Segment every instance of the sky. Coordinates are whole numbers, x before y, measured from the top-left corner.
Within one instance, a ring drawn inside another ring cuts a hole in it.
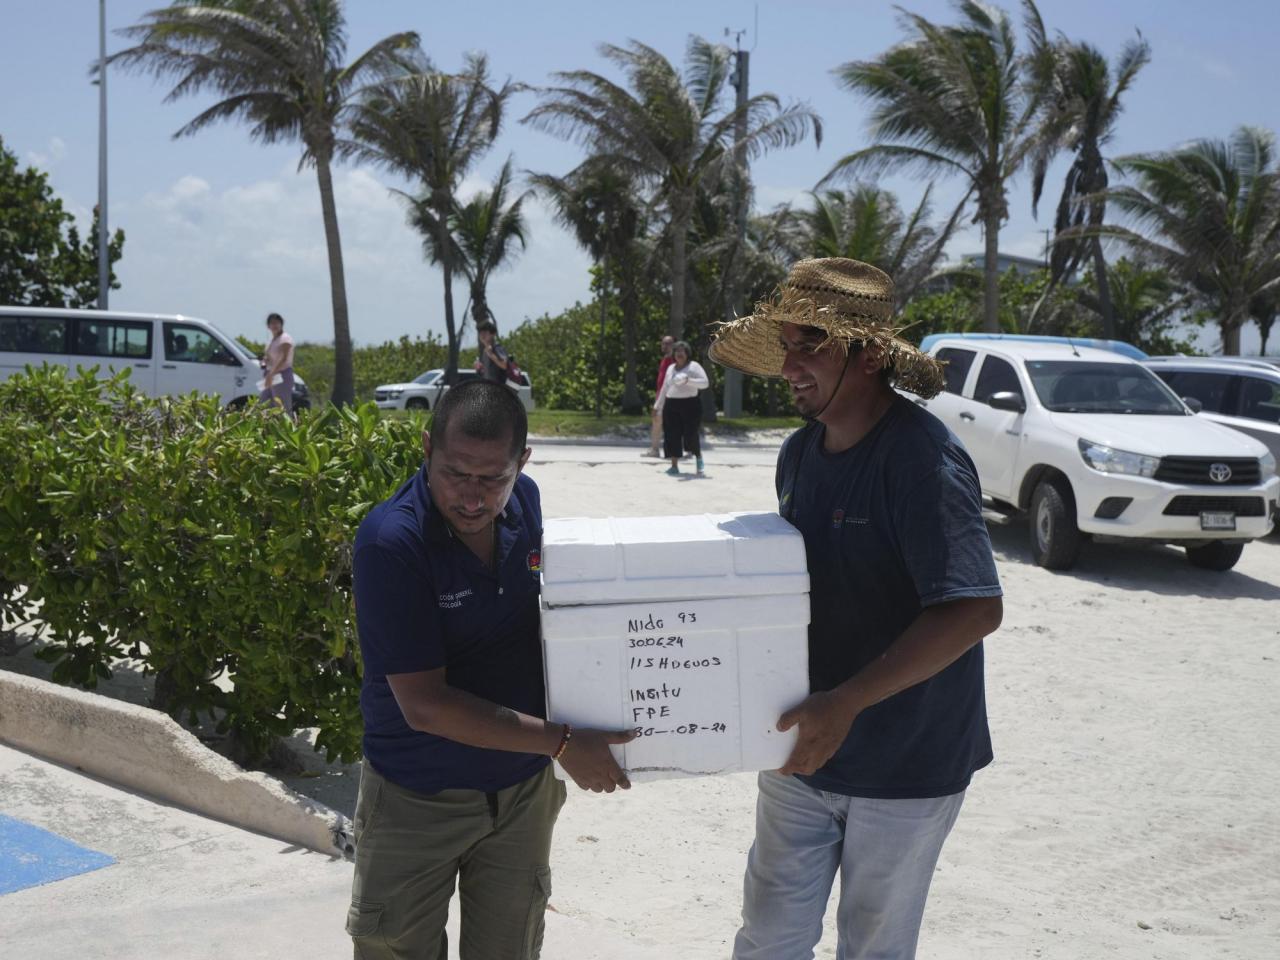
[[[298,146],[255,144],[243,126],[231,121],[177,141],[171,135],[213,99],[203,96],[165,102],[172,85],[112,69],[108,81],[109,222],[127,233],[111,308],[204,317],[230,333],[260,338],[267,312],[281,312],[297,340],[332,340],[332,317],[326,252],[315,173],[298,169]],[[724,42],[726,30],[743,31],[742,47],[751,50],[751,91],[809,103],[824,119],[825,139],[769,155],[754,166],[758,207],[801,201],[840,156],[869,144],[866,103],[838,87],[832,70],[844,62],[874,58],[904,37],[895,5],[877,0],[751,2],[651,0],[626,4],[577,0],[438,2],[434,0],[347,0],[350,57],[390,33],[413,29],[438,67],[456,70],[466,51],[485,51],[495,74],[532,85],[549,84],[556,70],[587,69],[610,73],[597,45],[641,40],[679,63],[691,33]],[[1197,138],[1227,138],[1242,123],[1280,131],[1280,106],[1274,72],[1280,5],[1272,0],[1217,0],[1208,16],[1203,0],[1041,0],[1040,10],[1050,31],[1089,41],[1113,58],[1139,28],[1152,45],[1153,59],[1135,81],[1108,156],[1167,149]],[[0,136],[20,160],[49,172],[52,187],[87,229],[97,197],[98,97],[88,72],[98,52],[98,3],[93,0],[0,0]],[[334,171],[353,338],[365,344],[443,329],[442,279],[428,263],[392,189],[408,187],[373,168],[343,164]],[[492,279],[488,297],[503,329],[588,298],[589,260],[540,202],[528,207],[529,245],[515,265]],[[564,174],[583,158],[579,149],[518,122],[537,102],[536,92],[516,96],[499,140],[462,186],[464,196],[486,186],[510,154],[519,170]],[[1029,178],[1015,180],[1010,191],[1011,216],[1001,232],[1001,251],[1041,257],[1067,163],[1060,160],[1050,172],[1038,221],[1032,217]],[[113,31],[137,22],[161,0],[106,0],[109,54],[129,44]],[[945,0],[906,0],[905,8],[943,23],[954,17]],[[893,175],[883,182],[913,207],[926,183]],[[935,185],[935,212],[939,220],[962,192],[954,178]],[[952,258],[981,250],[980,230],[969,226],[947,248]],[[1258,335],[1246,329],[1241,352],[1257,353]],[[459,310],[467,300],[464,286],[454,287]]]

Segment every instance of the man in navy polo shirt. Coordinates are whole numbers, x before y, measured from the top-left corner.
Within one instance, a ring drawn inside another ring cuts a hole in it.
[[[600,792],[630,785],[607,748],[632,736],[546,722],[538,617],[541,517],[538,487],[521,471],[528,459],[526,413],[513,392],[501,384],[473,382],[453,387],[440,401],[423,444],[426,462],[419,473],[367,516],[356,533],[354,585],[363,668],[364,759],[355,822],[357,848],[352,900],[347,922],[357,958],[446,958],[445,921],[456,881],[462,898],[460,956],[466,960],[522,960],[539,956],[550,878],[548,862],[552,828],[566,793],[550,770],[549,757],[556,757],[580,787]]]
[[[1002,616],[1001,590],[982,514],[978,481],[971,459],[941,421],[893,389],[892,383],[924,400],[939,392],[942,366],[899,338],[892,325],[893,281],[879,269],[856,261],[834,258],[799,262],[774,298],[757,306],[755,313],[721,328],[710,357],[748,373],[783,377],[807,426],[788,438],[779,454],[776,482],[780,510],[804,537],[810,581],[810,696],[778,718],[778,730],[797,729],[797,743],[782,769],[760,774],[755,836],[746,871],[742,927],[734,941],[733,960],[811,960],[835,877],[840,874],[837,957],[852,959],[910,960],[914,956],[932,874],[974,772],[992,760],[984,701],[982,639],[998,627]]]

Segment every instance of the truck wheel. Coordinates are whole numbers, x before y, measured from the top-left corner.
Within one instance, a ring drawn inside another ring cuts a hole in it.
[[[1076,523],[1075,509],[1069,486],[1064,479],[1051,479],[1040,482],[1035,489],[1031,501],[1031,543],[1033,558],[1038,565],[1050,570],[1063,570],[1071,568],[1076,562],[1082,538]]]
[[[429,404],[424,398],[409,398],[406,402],[406,410],[425,410],[429,409]]]
[[[1217,541],[1200,546],[1186,548],[1187,558],[1192,565],[1200,568],[1218,571],[1226,571],[1234,567],[1242,554],[1244,542]]]

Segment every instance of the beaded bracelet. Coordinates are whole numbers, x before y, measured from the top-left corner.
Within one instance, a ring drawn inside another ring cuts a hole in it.
[[[572,737],[573,729],[570,724],[564,722],[562,736],[557,749],[550,757],[554,760],[559,760],[564,753]]]

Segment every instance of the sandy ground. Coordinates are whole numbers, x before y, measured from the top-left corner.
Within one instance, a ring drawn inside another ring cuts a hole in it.
[[[1277,956],[1280,928],[1280,654],[1280,537],[1250,544],[1236,569],[1223,575],[1194,569],[1176,549],[1088,544],[1075,571],[1054,574],[1030,563],[1025,524],[991,528],[1006,599],[1004,627],[987,642],[987,694],[997,762],[977,776],[937,869],[919,956],[949,960],[1140,958],[1261,960]],[[739,919],[742,869],[753,831],[753,776],[648,783],[609,798],[573,792],[559,823],[554,850],[554,909],[627,940],[684,958],[725,958]],[[530,471],[541,487],[546,516],[642,515],[775,508],[769,460],[731,465],[709,456],[706,480],[665,478],[661,461],[549,462],[536,456]],[[348,811],[354,805],[355,779],[349,769],[313,763],[307,776],[287,778],[295,787]],[[145,682],[124,669],[112,686],[134,699],[145,697]],[[2,667],[39,673],[44,667],[25,655],[0,660]],[[830,922],[817,956],[835,957]]]

